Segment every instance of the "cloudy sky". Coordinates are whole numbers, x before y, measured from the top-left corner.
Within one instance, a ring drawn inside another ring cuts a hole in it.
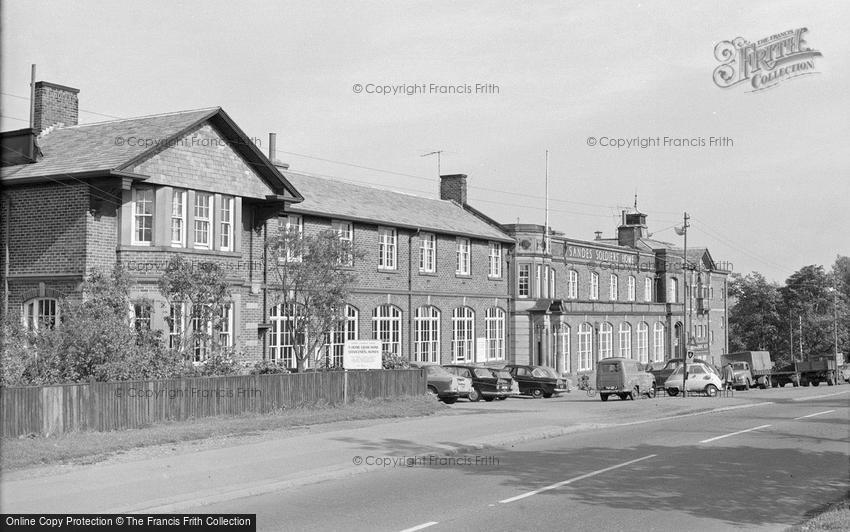
[[[2,13],[2,131],[27,127],[30,64],[37,63],[38,79],[79,88],[82,123],[221,105],[249,135],[266,147],[268,132],[278,133],[278,155],[297,170],[431,196],[438,190],[436,160],[423,154],[442,149],[442,173],[468,173],[471,204],[505,222],[544,223],[545,151],[550,150],[550,225],[572,237],[591,239],[597,229],[613,237],[620,209],[632,206],[635,194],[656,238],[680,243],[672,228],[686,211],[693,217],[689,245],[707,246],[716,260],[729,261],[739,273],[755,270],[780,281],[805,264],[832,264],[837,254],[850,254],[850,21],[850,2],[678,2],[401,2],[238,2],[207,0],[196,2],[4,2]],[[753,42],[805,27],[805,45],[820,52],[810,73],[755,92],[748,83],[721,89],[713,81],[716,43],[741,37]],[[617,148],[601,144],[636,138],[659,138],[662,146]],[[423,85],[415,94],[378,94],[378,86]],[[705,146],[663,146],[664,137],[692,140]],[[444,86],[470,87],[472,93],[439,94]],[[710,146],[711,137],[728,139],[724,145]]]

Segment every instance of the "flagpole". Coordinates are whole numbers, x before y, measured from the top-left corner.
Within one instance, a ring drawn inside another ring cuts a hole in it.
[[[550,252],[549,231],[549,151],[548,148],[545,152],[545,211],[544,234],[544,244],[547,252]]]

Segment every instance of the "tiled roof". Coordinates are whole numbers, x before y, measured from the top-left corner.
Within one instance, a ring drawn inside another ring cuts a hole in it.
[[[91,172],[103,172],[117,169],[153,147],[137,140],[142,139],[164,142],[198,122],[218,112],[219,108],[203,109],[66,127],[57,128],[42,135],[38,140],[43,156],[36,163],[3,167],[0,175],[4,181],[10,182],[48,176],[58,176]]]
[[[304,197],[304,201],[289,208],[293,212],[299,214],[310,214],[391,226],[411,228],[434,232],[506,242],[514,242],[511,238],[451,201],[427,198],[368,186],[354,184],[292,172],[284,171],[284,175]]]

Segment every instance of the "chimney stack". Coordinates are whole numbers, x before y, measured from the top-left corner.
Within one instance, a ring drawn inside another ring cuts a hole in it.
[[[279,169],[284,170],[289,169],[289,164],[283,163],[277,161],[276,152],[276,133],[270,132],[269,135],[269,152],[268,157],[272,164]]]
[[[450,175],[441,175],[440,192],[440,199],[445,200],[452,200],[462,205],[467,205],[467,174],[452,174]]]
[[[78,89],[43,81],[35,82],[33,107],[34,111],[33,130],[36,135],[53,126],[77,126],[79,112],[78,103]]]

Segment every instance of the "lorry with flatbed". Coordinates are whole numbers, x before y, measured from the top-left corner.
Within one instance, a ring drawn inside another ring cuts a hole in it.
[[[791,364],[780,367],[775,366],[768,351],[741,351],[722,355],[721,359],[723,364],[732,363],[735,380],[734,385],[747,388],[757,386],[763,389],[770,387],[782,387],[790,383],[793,387],[812,385],[817,386],[821,381],[831,385],[839,383],[834,357],[830,356],[811,357],[804,361],[797,361]]]

